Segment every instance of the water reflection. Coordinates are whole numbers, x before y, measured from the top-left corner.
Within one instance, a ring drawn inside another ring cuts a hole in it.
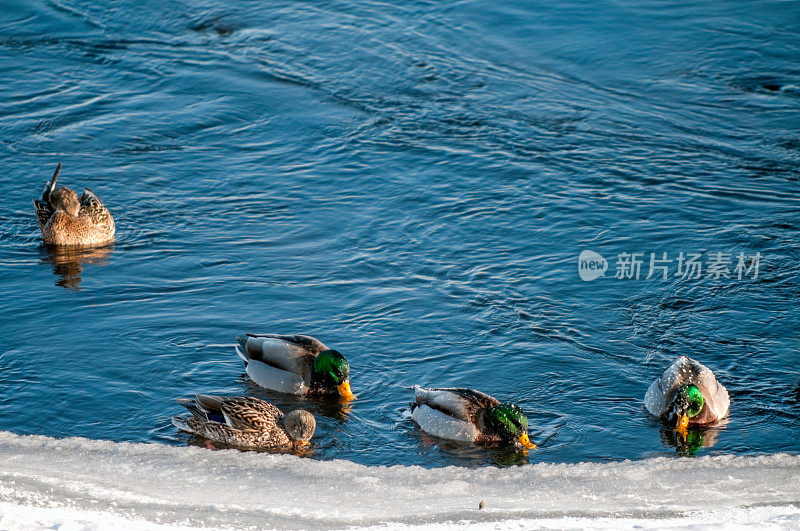
[[[492,463],[501,466],[511,466],[528,464],[530,461],[528,450],[514,445],[509,445],[501,447],[492,448]]]
[[[483,446],[437,438],[415,427],[414,431],[419,436],[421,450],[426,453],[440,449],[445,451],[452,457],[458,459],[460,465],[473,465],[486,459],[487,453],[491,454],[491,463],[497,466],[511,466],[528,464],[530,460],[528,450],[511,444],[498,446]]]
[[[695,457],[702,448],[709,448],[716,444],[722,425],[718,423],[713,426],[700,427],[696,426],[689,427],[685,434],[677,432],[675,429],[665,426],[660,429],[661,440],[664,445],[675,448],[676,454],[685,457]]]
[[[69,289],[78,290],[82,281],[83,268],[86,264],[99,265],[107,265],[114,245],[92,248],[81,247],[47,246],[41,246],[42,260],[52,264],[54,273],[59,277],[54,284]]]

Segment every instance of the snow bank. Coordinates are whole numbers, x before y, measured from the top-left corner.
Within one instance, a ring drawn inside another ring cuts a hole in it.
[[[503,469],[450,467],[431,470],[412,466],[369,467],[345,461],[317,461],[290,456],[208,450],[152,444],[117,443],[76,438],[57,439],[0,432],[0,529],[69,527],[78,529],[203,527],[208,528],[341,528],[355,526],[436,529],[456,523],[469,529],[498,529],[584,527],[626,527],[713,526],[721,524],[800,526],[800,457],[781,454],[757,457],[662,458],[633,462],[565,464],[538,464]],[[486,509],[477,510],[482,499]]]

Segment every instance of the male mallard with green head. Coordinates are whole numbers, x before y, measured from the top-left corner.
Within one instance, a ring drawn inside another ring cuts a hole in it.
[[[95,246],[107,244],[114,240],[115,232],[115,224],[112,216],[95,193],[86,187],[80,199],[73,189],[55,186],[62,165],[59,163],[51,180],[46,183],[41,199],[33,200],[44,244],[50,245]]]
[[[321,342],[313,337],[302,335],[249,334],[237,338],[236,352],[245,363],[247,375],[259,386],[279,392],[298,395],[338,395],[347,400],[356,398],[351,391],[349,379],[349,363],[339,351],[329,349]]]
[[[718,421],[727,415],[730,404],[728,393],[724,386],[718,383],[716,377],[709,368],[696,361],[685,356],[677,358],[651,385],[644,398],[645,407],[649,413],[660,418],[678,431],[685,434],[689,425],[705,425]]]
[[[411,416],[423,431],[441,438],[459,441],[472,442],[483,445],[517,444],[529,450],[538,447],[529,441],[527,417],[517,405],[510,403],[504,403],[484,393],[475,390],[463,388],[425,388],[414,386],[415,402],[411,408]]]
[[[204,437],[212,441],[236,447],[240,449],[259,450],[288,450],[294,448],[301,449],[307,447],[316,427],[314,416],[310,412],[303,410],[295,410],[285,415],[274,405],[254,397],[221,397],[197,394],[194,399],[178,399],[178,402],[186,407],[193,416],[187,417],[173,417],[172,422],[178,429]]]

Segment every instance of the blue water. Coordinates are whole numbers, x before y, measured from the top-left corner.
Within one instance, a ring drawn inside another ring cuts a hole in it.
[[[197,393],[260,394],[285,408],[308,407],[319,417],[313,457],[371,464],[468,465],[628,459],[681,454],[800,452],[800,238],[800,6],[795,2],[564,2],[556,6],[526,2],[296,2],[4,0],[0,14],[0,162],[3,190],[0,196],[0,429],[25,434],[190,444],[168,421],[182,410],[172,399]],[[349,409],[262,392],[249,384],[232,346],[237,333],[248,332],[309,333],[346,354],[351,364],[353,389],[359,397]],[[426,437],[403,415],[414,385],[473,387],[517,403],[528,413],[538,450],[525,454],[458,447]],[[642,410],[642,396],[660,370],[684,353],[710,366],[732,395],[731,418],[688,449]],[[61,160],[61,184],[97,191],[117,219],[118,240],[111,249],[57,254],[41,246],[31,202]],[[731,278],[682,279],[646,277],[650,252],[677,260],[679,253],[731,253]],[[587,249],[608,259],[606,276],[586,283],[578,274],[578,254]],[[619,253],[645,253],[640,279],[614,279]],[[757,278],[732,274],[738,253],[761,256]]]

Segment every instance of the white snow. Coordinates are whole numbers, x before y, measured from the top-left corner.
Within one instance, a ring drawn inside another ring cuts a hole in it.
[[[291,456],[209,450],[153,444],[117,443],[76,438],[57,439],[0,432],[0,529],[47,529],[181,528],[190,527],[251,529],[298,528],[395,527],[430,530],[453,527],[475,530],[546,528],[690,527],[709,528],[756,525],[776,528],[800,526],[800,457],[783,454],[743,457],[660,458],[633,462],[531,465],[501,469],[488,467],[475,469],[453,467],[430,469],[412,466],[365,466],[346,461],[318,461]],[[477,510],[482,499],[486,509]]]

